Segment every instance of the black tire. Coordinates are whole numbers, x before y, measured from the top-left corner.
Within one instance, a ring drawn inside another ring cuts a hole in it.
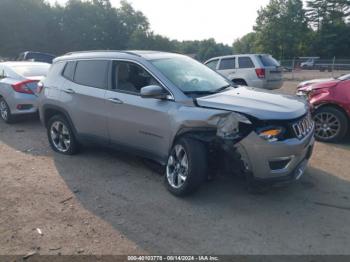
[[[165,182],[167,187],[170,192],[176,196],[183,196],[187,195],[196,191],[205,180],[207,176],[207,155],[206,148],[202,142],[188,138],[184,137],[177,140],[174,144],[171,150],[166,168],[165,175]],[[171,183],[169,177],[169,173],[170,166],[169,164],[170,158],[175,152],[177,145],[180,145],[184,150],[187,155],[188,161],[188,166],[186,179],[180,188],[175,188]]]
[[[318,141],[325,142],[336,142],[340,141],[344,138],[347,133],[349,124],[349,121],[347,117],[343,112],[336,108],[328,106],[324,106],[316,110],[313,117],[315,122],[316,128],[315,133],[315,137]],[[321,127],[322,127],[321,116],[325,115],[328,114],[332,116],[336,119],[339,124],[339,129],[336,133],[335,135],[327,137]]]
[[[4,98],[1,97],[0,100],[0,116],[3,121],[8,124],[14,123],[16,118],[15,117],[11,112],[9,107],[7,103]],[[6,112],[3,112],[3,110],[6,110]],[[4,106],[4,108],[1,107]]]
[[[234,82],[232,83],[243,86],[247,86],[247,84],[245,80],[241,79],[236,79],[232,81]]]
[[[50,145],[53,150],[61,154],[68,155],[72,155],[76,154],[79,150],[79,146],[78,142],[75,137],[73,130],[70,124],[67,120],[63,115],[55,115],[49,119],[47,126],[47,134]],[[67,138],[69,135],[69,140],[70,142],[68,147],[64,142],[65,148],[66,149],[61,148],[61,150],[58,145],[57,147],[57,142],[54,142],[58,139],[54,139],[52,131],[53,125],[57,125],[57,123],[61,123],[66,129],[66,130],[65,134],[62,133],[63,138]]]

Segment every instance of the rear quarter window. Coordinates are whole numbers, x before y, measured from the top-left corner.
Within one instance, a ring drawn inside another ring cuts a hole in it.
[[[267,67],[275,66],[276,67],[280,66],[280,65],[272,56],[268,55],[259,55],[258,57],[263,65]]]
[[[74,82],[83,85],[97,88],[106,89],[107,89],[107,83],[108,83],[107,79],[108,75],[109,61],[103,60],[85,60],[83,61],[78,61],[76,66],[74,78]]]
[[[239,68],[255,68],[254,64],[251,59],[250,57],[239,57]]]
[[[75,70],[76,64],[76,62],[70,61],[71,62],[67,62],[64,69],[62,74],[63,76],[64,77],[69,80],[73,81],[74,77]]]

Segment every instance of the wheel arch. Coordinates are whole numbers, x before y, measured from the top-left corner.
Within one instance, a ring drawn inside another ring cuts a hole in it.
[[[326,107],[331,107],[340,111],[345,114],[346,117],[347,115],[347,119],[349,123],[350,121],[350,112],[347,112],[345,108],[344,108],[338,104],[329,102],[325,102],[327,103],[322,103],[315,106],[315,110],[316,110]]]
[[[42,111],[43,109],[43,118],[42,120],[45,127],[47,127],[47,126],[49,119],[55,115],[61,115],[65,117],[71,126],[75,136],[77,133],[77,132],[72,120],[68,112],[64,109],[58,106],[52,105],[44,105]]]
[[[235,81],[239,81],[238,82],[240,81],[245,83],[245,85],[248,85],[247,81],[243,78],[233,78],[231,81],[235,83]]]

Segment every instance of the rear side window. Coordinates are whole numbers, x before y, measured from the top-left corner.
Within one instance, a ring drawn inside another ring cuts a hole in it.
[[[78,83],[79,84],[103,89],[107,89],[107,82],[108,73],[109,61],[103,60],[85,60],[83,61],[78,61],[76,66],[74,78],[74,82]]]
[[[217,66],[219,60],[214,60],[209,62],[205,65],[214,70],[216,70]]]
[[[219,70],[235,69],[235,63],[236,59],[234,58],[224,58],[226,59],[222,59],[220,63]]]
[[[279,65],[279,64],[272,56],[268,55],[260,55],[258,56],[263,65],[267,67],[273,66],[278,67]]]
[[[67,64],[65,66],[64,70],[62,74],[66,79],[73,81],[74,77],[75,68],[76,64],[76,62],[70,61],[72,62],[67,62]]]
[[[253,68],[255,67],[250,57],[239,57],[239,68]]]

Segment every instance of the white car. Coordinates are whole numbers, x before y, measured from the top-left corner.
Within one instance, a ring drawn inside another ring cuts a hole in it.
[[[239,55],[234,55],[211,58],[203,64],[216,71],[238,85],[245,85],[253,87],[268,89],[279,89],[283,84],[282,66],[270,55],[266,54],[241,54]]]

